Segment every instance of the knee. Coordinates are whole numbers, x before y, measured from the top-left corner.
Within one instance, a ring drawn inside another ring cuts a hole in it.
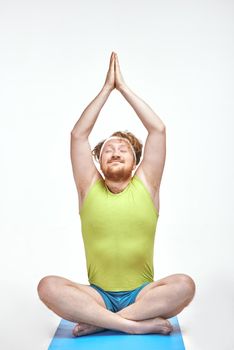
[[[185,274],[178,274],[178,281],[182,290],[186,293],[186,298],[188,302],[189,303],[193,298],[195,294],[196,288],[196,286],[194,281],[189,275]]]
[[[40,299],[43,301],[48,301],[51,297],[51,296],[54,292],[56,288],[57,277],[55,276],[44,276],[39,282],[37,287],[37,291]]]

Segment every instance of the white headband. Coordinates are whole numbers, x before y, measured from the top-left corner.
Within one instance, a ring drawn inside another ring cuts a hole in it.
[[[128,139],[120,136],[112,136],[108,138],[107,138],[104,142],[100,150],[99,157],[99,161],[101,158],[101,156],[105,145],[109,140],[114,139],[121,139],[125,141],[127,141],[130,146],[133,153],[135,160],[135,164],[136,162],[136,156],[135,151],[132,145]]]

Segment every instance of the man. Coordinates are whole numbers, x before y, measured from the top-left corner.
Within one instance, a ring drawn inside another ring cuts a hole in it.
[[[41,300],[60,317],[77,323],[73,331],[73,336],[80,336],[108,329],[117,330],[132,334],[158,333],[169,334],[173,328],[167,319],[178,314],[191,302],[195,293],[195,284],[192,278],[184,274],[176,274],[154,281],[153,259],[154,236],[159,213],[159,192],[166,154],[166,132],[165,125],[149,106],[129,89],[124,81],[121,73],[117,54],[112,52],[108,71],[103,88],[93,101],[87,106],[71,132],[71,158],[74,178],[79,198],[79,207],[89,280],[89,285],[80,284],[58,276],[46,276],[39,282],[38,293]],[[133,108],[148,131],[143,158],[139,164],[142,145],[131,132],[117,132],[97,145],[91,153],[88,137],[104,104],[111,92],[115,88],[123,95]],[[93,162],[92,153],[99,160],[102,176]],[[133,177],[132,173],[139,163],[138,167]]]

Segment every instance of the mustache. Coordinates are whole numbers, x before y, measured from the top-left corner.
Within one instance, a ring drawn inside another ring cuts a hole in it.
[[[108,163],[117,162],[115,161],[119,162],[123,163],[124,162],[119,159],[113,159],[108,162]]]

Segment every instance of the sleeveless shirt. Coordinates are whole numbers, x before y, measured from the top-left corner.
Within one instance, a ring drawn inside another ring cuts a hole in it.
[[[155,232],[159,215],[148,190],[138,176],[134,175],[127,186],[122,192],[114,194],[108,188],[105,183],[104,179],[98,179],[90,188],[87,193],[80,211],[81,227],[86,259],[86,266],[89,283],[94,284],[107,291],[128,291],[136,288],[146,282],[154,282],[154,268],[153,263]]]

